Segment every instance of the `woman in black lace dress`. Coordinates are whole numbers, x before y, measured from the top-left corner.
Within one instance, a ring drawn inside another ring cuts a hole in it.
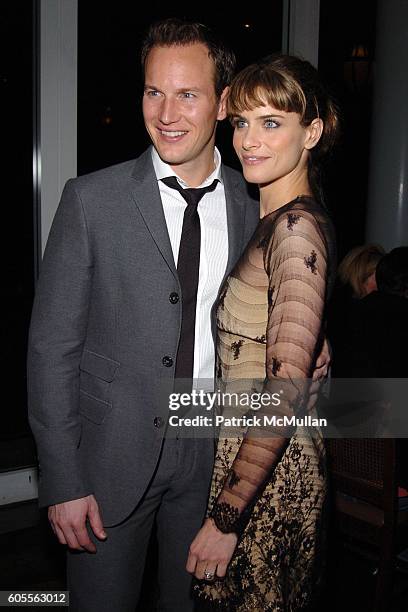
[[[316,70],[307,62],[288,56],[274,56],[242,70],[232,84],[227,108],[234,128],[234,147],[241,162],[246,181],[260,185],[260,221],[251,241],[224,286],[218,308],[217,370],[220,387],[224,392],[248,389],[280,394],[281,404],[271,412],[271,406],[256,411],[262,424],[234,430],[221,429],[212,483],[207,519],[191,546],[187,567],[200,580],[195,587],[198,600],[204,609],[233,611],[297,611],[308,605],[319,577],[319,556],[322,534],[322,511],[326,490],[324,448],[319,428],[302,426],[301,421],[265,427],[264,416],[304,416],[312,405],[309,382],[322,344],[324,313],[334,274],[334,233],[315,178],[318,158],[329,150],[336,136],[339,121],[335,108],[319,81]],[[236,406],[224,409],[224,417],[241,414]]]

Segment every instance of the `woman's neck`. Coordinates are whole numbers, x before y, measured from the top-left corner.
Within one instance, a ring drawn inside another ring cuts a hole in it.
[[[300,195],[313,195],[310,186],[306,173],[302,176],[296,177],[291,176],[284,177],[270,183],[259,186],[260,190],[260,214],[261,218],[266,215],[276,210]]]

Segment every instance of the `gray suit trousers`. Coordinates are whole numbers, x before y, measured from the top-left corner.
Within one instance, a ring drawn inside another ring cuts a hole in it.
[[[96,555],[85,552],[68,552],[67,567],[67,580],[70,593],[70,609],[80,612],[134,612],[139,598],[148,544],[153,526],[156,519],[159,548],[159,599],[158,610],[168,612],[188,612],[193,610],[194,604],[191,595],[191,577],[185,569],[190,544],[201,526],[205,514],[214,459],[214,444],[212,439],[167,438],[164,442],[159,462],[152,480],[143,498],[131,515],[118,525],[105,528],[108,536],[102,543],[92,536],[97,548]]]

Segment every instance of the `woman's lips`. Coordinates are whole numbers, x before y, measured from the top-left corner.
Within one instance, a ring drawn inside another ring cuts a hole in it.
[[[257,165],[262,163],[269,158],[265,157],[255,156],[242,156],[242,160],[245,165]]]

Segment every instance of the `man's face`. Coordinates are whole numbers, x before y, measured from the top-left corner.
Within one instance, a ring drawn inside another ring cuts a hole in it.
[[[143,113],[146,128],[156,149],[162,160],[169,164],[179,176],[191,184],[198,175],[205,177],[213,168],[215,134],[216,122],[225,117],[224,103],[226,90],[219,101],[216,97],[214,83],[214,62],[209,58],[207,47],[199,42],[186,46],[154,47],[148,55],[145,67],[145,82],[143,102]]]

